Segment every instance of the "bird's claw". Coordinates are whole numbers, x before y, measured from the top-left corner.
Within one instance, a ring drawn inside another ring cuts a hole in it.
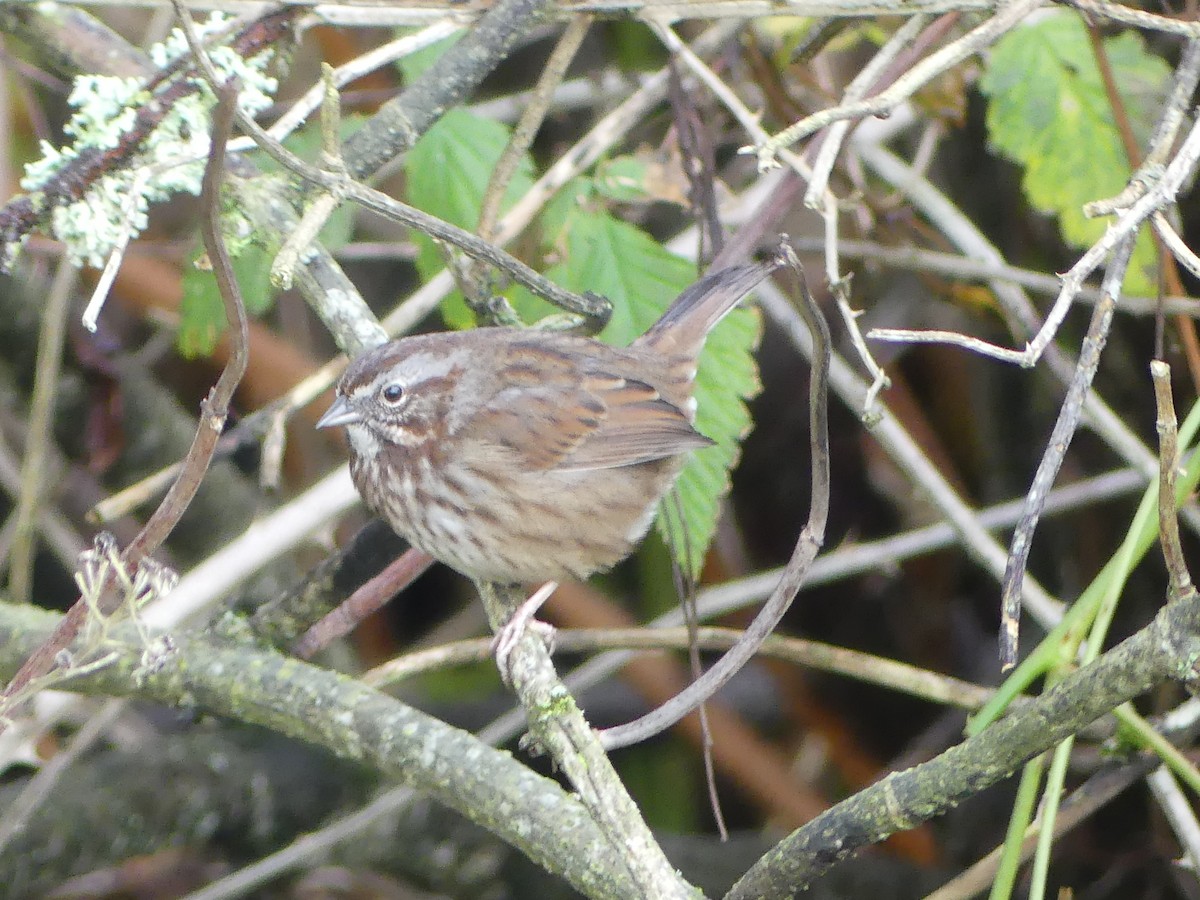
[[[520,640],[527,630],[534,630],[552,652],[555,628],[550,625],[532,618],[557,587],[557,582],[547,582],[516,608],[509,620],[498,630],[493,640],[492,649],[501,678],[505,685],[511,687],[513,683],[513,662],[512,655]]]

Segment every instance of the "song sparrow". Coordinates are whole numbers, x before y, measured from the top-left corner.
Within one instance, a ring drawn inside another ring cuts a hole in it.
[[[527,583],[587,577],[624,559],[647,532],[658,504],[681,471],[687,452],[712,443],[693,427],[695,408],[693,389],[698,355],[709,332],[751,288],[782,263],[778,260],[728,268],[702,278],[673,301],[662,317],[627,348],[613,347],[593,339],[533,330],[496,327],[409,337],[380,346],[354,359],[337,386],[337,397],[317,427],[346,426],[352,450],[351,473],[365,502],[414,546],[473,579],[504,583]]]

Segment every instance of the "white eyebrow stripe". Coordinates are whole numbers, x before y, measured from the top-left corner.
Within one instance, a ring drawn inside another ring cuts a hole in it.
[[[411,355],[395,363],[379,374],[368,383],[359,389],[359,393],[374,394],[387,384],[398,382],[404,387],[409,388],[423,381],[447,376],[457,363],[450,355],[423,352]]]

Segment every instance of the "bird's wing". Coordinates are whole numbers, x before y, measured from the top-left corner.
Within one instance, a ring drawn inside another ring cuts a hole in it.
[[[576,371],[569,377],[557,378],[549,371],[542,383],[515,386],[501,390],[473,424],[474,437],[504,447],[529,469],[545,471],[582,471],[621,467],[672,456],[713,443],[694,429],[685,412],[662,398],[652,386],[633,379],[601,373],[581,374]]]

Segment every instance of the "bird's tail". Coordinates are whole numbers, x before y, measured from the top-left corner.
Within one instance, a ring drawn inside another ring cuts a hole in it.
[[[707,274],[680,294],[670,305],[659,320],[634,343],[656,350],[665,355],[694,357],[698,355],[709,332],[735,307],[742,297],[773,271],[784,264],[781,254],[777,254],[766,262],[737,265]]]

